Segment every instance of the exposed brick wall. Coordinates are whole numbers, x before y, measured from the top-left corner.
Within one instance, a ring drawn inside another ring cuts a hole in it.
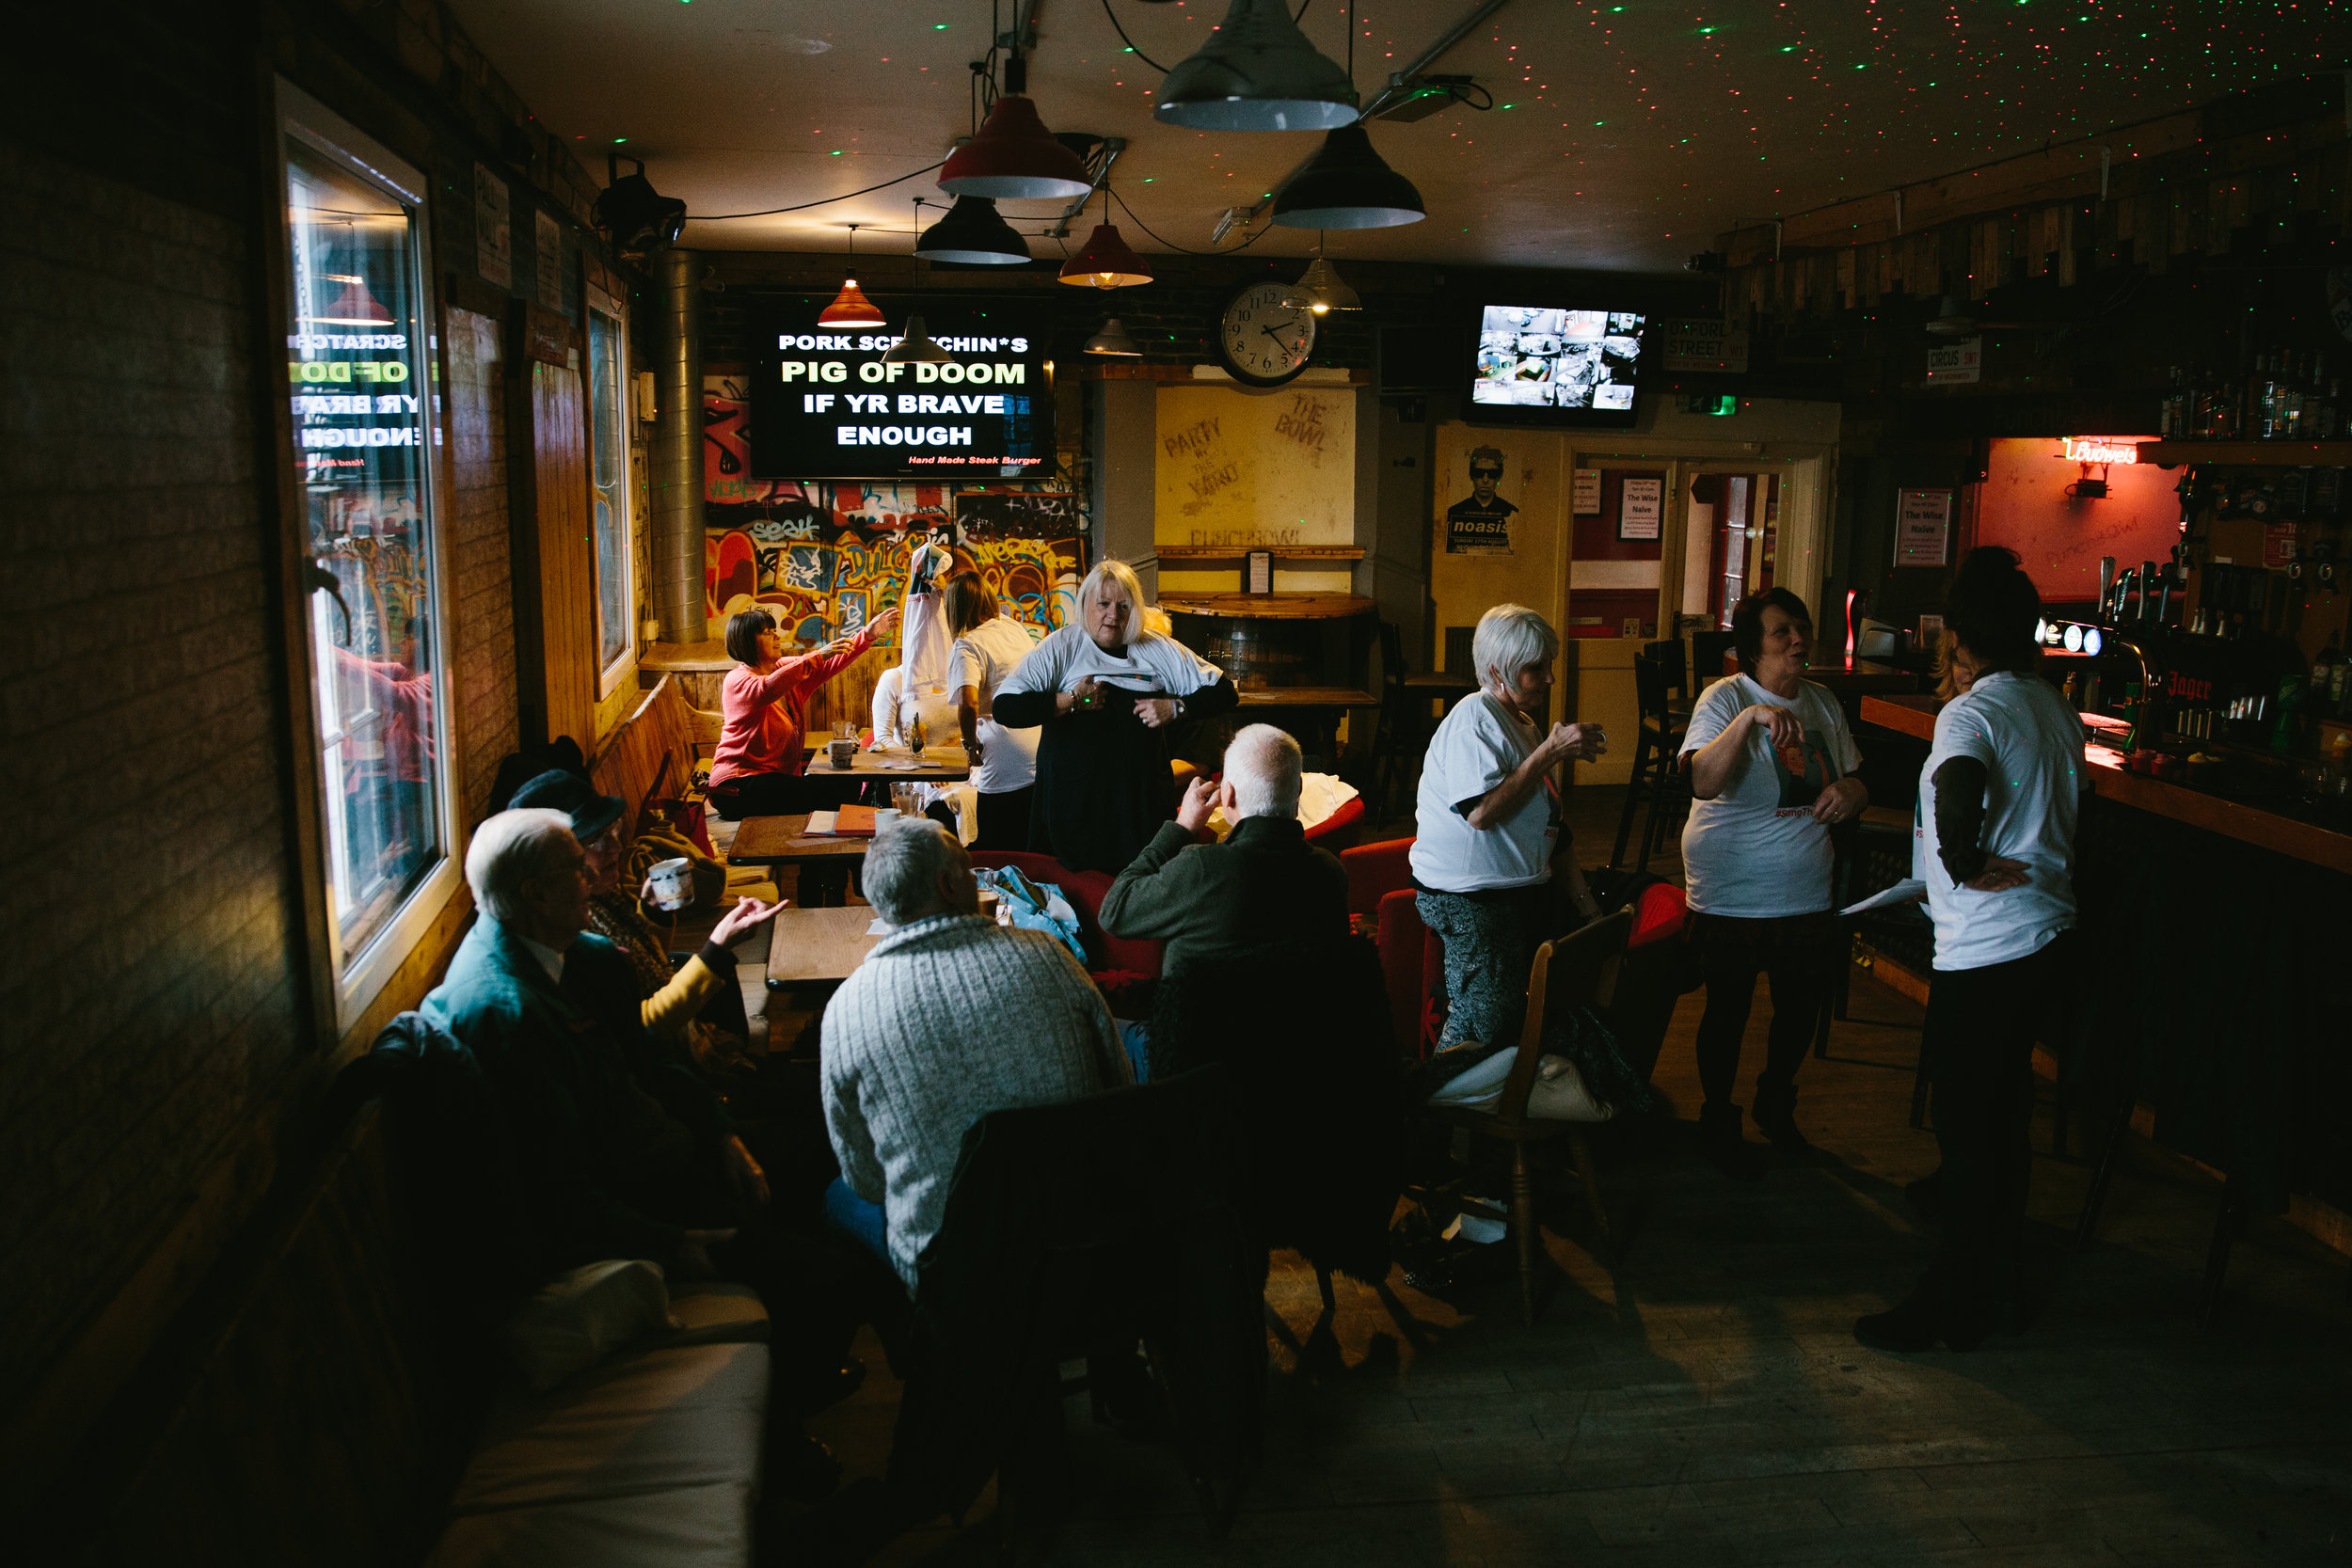
[[[0,295],[20,306],[0,313],[0,777],[16,830],[0,842],[0,1266],[10,1282],[0,1313],[0,1406],[11,1405],[134,1271],[278,1084],[298,1048],[296,942],[280,799],[289,745],[274,702],[264,540],[255,486],[248,242],[238,224],[0,140]]]
[[[453,620],[450,637],[458,709],[460,818],[467,829],[485,816],[497,764],[517,745],[517,701],[506,474],[505,371],[497,321],[469,310],[451,309],[445,314],[453,492],[445,521]]]

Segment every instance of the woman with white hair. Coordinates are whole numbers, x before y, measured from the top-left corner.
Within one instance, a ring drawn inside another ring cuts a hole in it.
[[[1232,709],[1239,701],[1230,678],[1172,638],[1147,628],[1141,586],[1126,563],[1107,559],[1089,573],[1077,594],[1078,625],[1060,626],[1033,649],[997,691],[993,704],[995,723],[1009,729],[1040,728],[1029,842],[1031,850],[1051,852],[1069,868],[1120,872],[1173,815],[1176,800],[1166,728],[1181,718],[1203,718]]]
[[[1440,1050],[1470,1040],[1490,1045],[1518,1039],[1534,950],[1575,922],[1599,912],[1563,834],[1557,768],[1565,761],[1590,761],[1606,751],[1599,728],[1566,722],[1543,727],[1560,640],[1536,610],[1505,603],[1486,611],[1476,629],[1471,652],[1482,689],[1457,703],[1434,734],[1422,765],[1417,802],[1417,834],[1410,855],[1420,917],[1442,938],[1449,1010]]]

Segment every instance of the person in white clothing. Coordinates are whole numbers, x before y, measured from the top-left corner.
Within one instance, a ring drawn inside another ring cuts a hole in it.
[[[1765,1064],[1756,1082],[1753,1111],[1758,1128],[1788,1153],[1807,1147],[1793,1119],[1796,1081],[1834,978],[1837,933],[1831,897],[1832,826],[1856,818],[1868,802],[1867,790],[1852,774],[1862,759],[1835,696],[1804,677],[1813,646],[1812,618],[1801,597],[1776,586],[1741,598],[1732,611],[1733,642],[1741,672],[1709,685],[1695,704],[1679,755],[1693,799],[1682,843],[1688,892],[1708,993],[1694,1049],[1704,1097],[1700,1117],[1702,1150],[1724,1173],[1745,1179],[1760,1174],[1755,1149],[1740,1137],[1741,1109],[1733,1100],[1740,1049],[1759,971],[1770,979],[1772,1011]]]
[[[954,563],[951,554],[940,545],[925,542],[912,549],[901,638],[902,662],[884,672],[876,688],[871,716],[874,747],[898,747],[910,744],[916,718],[922,719],[927,745],[944,744],[953,733],[956,718],[948,669],[951,637],[945,612],[940,583]]]
[[[974,767],[970,782],[977,796],[978,822],[971,847],[980,850],[1025,850],[1028,845],[1040,731],[1036,728],[1011,729],[995,722],[993,706],[997,693],[1037,643],[1029,628],[1003,613],[977,572],[962,571],[949,578],[944,592],[945,617],[955,640],[949,655],[947,685],[955,703],[959,730]]]
[[[1976,672],[1969,689],[1941,709],[1919,786],[1929,905],[1935,927],[1934,972],[1923,1040],[1934,1089],[1935,1127],[1942,1165],[1934,1182],[1941,1223],[1937,1258],[1910,1297],[1888,1311],[1861,1318],[1853,1332],[1863,1343],[1886,1350],[1970,1349],[2015,1308],[2017,1258],[2031,1167],[2028,1135],[2034,1099],[2031,1055],[2036,1035],[2060,994],[2077,914],[2073,875],[2080,795],[2087,783],[2081,720],[2039,672],[2040,596],[2012,551],[1982,546],[1962,562],[1946,610],[1960,659]]]
[[[1590,761],[1606,751],[1598,727],[1562,721],[1544,728],[1560,639],[1539,613],[1524,606],[1505,603],[1485,612],[1473,636],[1472,654],[1482,689],[1457,703],[1433,735],[1422,766],[1417,801],[1417,834],[1409,856],[1421,918],[1443,939],[1448,1012],[1439,1050],[1472,1041],[1490,1046],[1518,1039],[1533,953],[1542,942],[1598,912],[1562,829],[1557,768],[1566,761]]]

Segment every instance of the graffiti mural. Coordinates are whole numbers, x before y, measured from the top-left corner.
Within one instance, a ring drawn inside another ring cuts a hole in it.
[[[1008,616],[1050,630],[1073,616],[1076,585],[1087,569],[1085,515],[1074,492],[1033,480],[1007,485],[760,479],[750,474],[746,388],[740,377],[713,375],[705,381],[706,612],[716,624],[747,608],[767,609],[794,641],[810,646],[856,628],[901,601],[913,547],[929,540],[950,549],[959,568],[978,570]]]

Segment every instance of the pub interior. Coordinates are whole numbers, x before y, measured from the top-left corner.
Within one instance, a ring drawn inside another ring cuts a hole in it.
[[[963,0],[865,8],[736,0],[123,0],[23,18],[5,68],[4,733],[17,811],[0,1033],[5,1536],[22,1562],[148,1563],[2313,1563],[2352,1555],[2352,31],[2335,6],[1963,0],[1944,8],[1488,0]]]

